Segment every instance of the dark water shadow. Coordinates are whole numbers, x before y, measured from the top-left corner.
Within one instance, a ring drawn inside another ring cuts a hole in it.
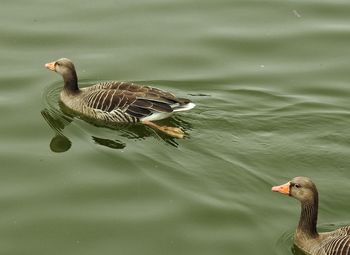
[[[68,151],[71,147],[72,143],[71,142],[62,132],[66,125],[67,125],[72,121],[71,119],[59,114],[55,111],[50,111],[49,109],[45,108],[45,109],[41,111],[41,114],[44,119],[55,133],[55,136],[51,139],[50,146],[51,151],[59,153],[62,152]]]
[[[296,255],[308,255],[305,253],[299,248],[295,245],[293,245],[292,250],[293,254]]]

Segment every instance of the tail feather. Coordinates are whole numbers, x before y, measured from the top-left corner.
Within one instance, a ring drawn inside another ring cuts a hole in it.
[[[186,111],[190,110],[196,106],[195,104],[190,101],[189,101],[185,104],[181,104],[175,107],[174,107],[173,111],[176,112],[182,111]]]

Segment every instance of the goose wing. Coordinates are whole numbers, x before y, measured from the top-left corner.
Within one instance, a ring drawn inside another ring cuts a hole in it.
[[[180,100],[176,98],[173,94],[152,87],[137,85],[132,83],[118,82],[107,82],[103,83],[100,83],[94,86],[87,88],[84,100],[87,107],[100,110],[107,112],[113,111],[117,109],[121,110],[136,118],[140,119],[151,115],[155,113],[169,113],[173,112],[173,107],[181,104]]]

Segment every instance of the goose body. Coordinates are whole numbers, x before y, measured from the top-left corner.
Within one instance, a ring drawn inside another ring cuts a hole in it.
[[[65,90],[61,92],[60,97],[61,101],[69,108],[88,117],[110,123],[135,123],[141,121],[151,121],[163,119],[169,117],[175,112],[191,109],[193,105],[189,100],[176,98],[173,94],[155,88],[123,82],[111,81],[101,83],[85,88],[80,89],[80,93],[70,93]]]
[[[60,94],[60,99],[65,106],[71,110],[85,117],[108,124],[121,123],[132,123],[141,122],[175,137],[182,138],[184,133],[178,128],[156,126],[152,121],[163,119],[171,116],[174,112],[190,110],[195,106],[190,100],[176,97],[174,94],[159,89],[127,82],[120,82],[116,81],[102,82],[86,88],[79,88],[75,67],[71,60],[63,58],[45,65],[48,69],[61,74],[64,80],[64,87]]]
[[[298,226],[294,235],[294,244],[305,253],[309,255],[350,255],[350,226],[343,227],[330,232],[317,233],[317,226],[318,204],[318,192],[314,183],[308,177],[295,177],[295,178],[283,185],[273,187],[272,191],[278,192],[295,198],[301,202],[301,212]]]

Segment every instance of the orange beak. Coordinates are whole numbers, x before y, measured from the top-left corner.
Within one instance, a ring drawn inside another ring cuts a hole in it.
[[[55,62],[50,62],[52,63],[46,63],[45,66],[46,68],[52,71],[55,71]]]
[[[282,185],[278,186],[276,186],[272,187],[272,191],[281,193],[286,195],[290,195],[290,182],[288,182]]]

